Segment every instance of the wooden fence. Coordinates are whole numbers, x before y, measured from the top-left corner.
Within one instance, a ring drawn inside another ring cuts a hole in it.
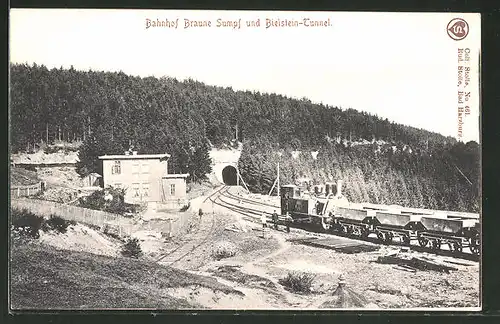
[[[190,212],[180,212],[176,213],[177,218],[162,220],[155,220],[142,225],[136,223],[132,220],[119,215],[97,210],[90,209],[49,201],[24,198],[11,199],[11,207],[21,209],[27,209],[36,214],[46,217],[51,215],[55,215],[65,219],[89,225],[97,226],[102,230],[122,237],[131,236],[133,232],[141,228],[145,228],[159,232],[165,237],[173,237],[182,234],[186,229],[190,219],[194,215]]]
[[[184,233],[189,223],[189,221],[194,215],[190,212],[177,212],[175,218],[167,219],[155,219],[147,221],[143,224],[143,228],[149,230],[157,232],[161,232],[163,237],[172,237],[180,235]]]
[[[10,189],[10,193],[12,198],[26,197],[37,194],[38,193],[42,191],[42,182],[33,185],[23,186],[11,186]]]
[[[160,202],[156,203],[157,207],[157,210],[170,210],[170,211],[174,210],[178,210],[184,207],[188,207],[189,201],[190,200],[184,199],[169,199],[171,200],[167,200]]]
[[[192,213],[188,212],[181,212],[183,213],[178,213],[178,218],[169,221],[171,223],[169,235],[172,236],[176,236],[182,233],[185,228],[187,227],[189,220],[192,216]]]
[[[132,220],[116,214],[74,206],[48,201],[24,198],[17,198],[15,199],[11,199],[11,207],[21,209],[27,209],[34,213],[48,218],[51,215],[55,215],[67,220],[70,220],[90,225],[97,226],[103,229],[120,236],[131,236],[136,225],[132,221]]]

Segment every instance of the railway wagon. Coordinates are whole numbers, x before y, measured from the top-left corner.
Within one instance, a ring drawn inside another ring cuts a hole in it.
[[[392,242],[393,238],[399,238],[401,242],[407,245],[411,243],[411,240],[417,236],[417,231],[419,227],[420,215],[415,215],[412,213],[405,213],[402,211],[399,213],[383,211],[376,211],[374,231],[379,239],[384,242],[388,243]]]
[[[333,217],[332,223],[342,225],[341,231],[367,238],[370,233],[375,233],[381,242],[388,243],[392,243],[394,238],[399,238],[403,244],[409,245],[412,240],[417,240],[420,245],[424,247],[429,245],[431,249],[441,249],[442,245],[447,245],[451,251],[462,252],[464,248],[468,247],[471,253],[479,254],[480,244],[480,224],[478,220],[469,218],[461,219],[456,218],[452,219],[442,216],[423,214],[425,215],[419,215],[413,212],[400,211],[400,213],[383,211],[375,211],[375,216],[369,216],[369,210],[363,209],[339,207]],[[339,230],[338,225],[332,229]]]
[[[420,221],[421,227],[418,232],[418,241],[421,246],[425,246],[429,245],[433,249],[440,249],[442,244],[447,244],[451,250],[461,252],[464,247],[469,247],[470,251],[475,254],[479,254],[480,244],[480,225],[478,220],[474,219],[460,219],[440,218],[429,216],[423,216]]]
[[[467,213],[448,212],[447,213],[447,218],[454,219],[472,219],[479,220],[479,214]]]
[[[383,243],[390,243],[396,238],[400,239],[403,244],[409,245],[412,240],[417,240],[422,247],[428,246],[432,249],[440,249],[442,245],[448,245],[451,251],[461,252],[467,246],[473,254],[480,254],[480,223],[478,214],[453,212],[411,208],[406,208],[399,206],[378,206],[371,204],[350,205],[342,196],[340,189],[332,196],[333,185],[325,186],[322,197],[302,195],[300,188],[294,185],[283,186],[281,190],[281,215],[290,215],[294,223],[308,223],[319,229],[335,232],[340,232],[365,238],[374,232]]]
[[[332,226],[332,230],[341,231],[345,233],[365,237],[367,237],[373,229],[373,225],[375,224],[374,219],[373,212],[362,208],[356,208],[336,207],[334,213],[328,221]]]

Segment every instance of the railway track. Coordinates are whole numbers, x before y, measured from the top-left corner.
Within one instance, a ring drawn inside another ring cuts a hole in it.
[[[270,204],[252,200],[247,198],[240,197],[233,194],[228,191],[226,191],[223,195],[229,198],[240,200],[244,202],[252,203],[253,204],[258,205],[275,208],[276,209],[280,209],[280,206]]]
[[[182,260],[194,251],[201,246],[205,244],[209,237],[213,232],[215,227],[216,221],[216,217],[215,213],[206,213],[201,219],[200,226],[198,226],[195,232],[189,233],[193,236],[187,244],[181,245],[157,258],[156,262],[170,266],[172,266],[178,262]],[[222,186],[205,199],[203,202],[204,203],[208,200],[212,200],[212,197],[218,194],[223,190],[227,190],[227,186]]]
[[[241,215],[248,221],[259,224],[261,215],[265,214],[269,219],[272,213],[262,208],[262,207],[278,209],[280,207],[247,198],[240,197],[229,192],[230,187],[223,186],[204,199],[203,204],[209,201],[213,204],[224,208]],[[207,213],[202,218],[202,220],[196,231],[189,234],[193,236],[187,244],[181,245],[159,257],[157,262],[171,266],[182,260],[194,251],[205,244],[214,230],[216,222],[216,213]],[[408,246],[400,242],[385,243],[380,243],[376,238],[370,237],[365,238],[353,237],[344,233],[328,233],[320,229],[313,229],[307,226],[295,224],[291,224],[291,228],[296,228],[329,236],[338,236],[359,241],[365,241],[379,245]],[[470,253],[462,252],[458,253],[447,250],[434,250],[426,247],[422,247],[417,244],[411,244],[410,247],[412,251],[422,252],[474,261],[479,261],[479,256]],[[241,205],[242,201],[246,205],[242,205]]]
[[[276,208],[280,208],[271,204],[264,203],[250,199],[237,196],[229,192],[229,187],[225,187],[225,190],[217,192],[217,196],[211,196],[210,199],[213,203],[226,208],[241,215],[249,217],[249,221],[257,223],[263,212],[267,216],[273,215],[270,212],[258,207]],[[386,242],[382,243],[376,238],[372,237],[368,237],[362,238],[339,232],[332,233],[319,229],[313,229],[308,226],[296,226],[299,224],[291,224],[291,228],[297,228],[312,232],[321,233],[327,235],[338,236],[356,240],[369,242],[379,245],[403,246],[410,247],[412,251],[431,253],[433,254],[469,260],[472,261],[479,261],[479,256],[472,253],[452,251],[443,249],[436,250],[428,247],[423,247],[411,241],[410,246],[409,246],[401,242],[394,241],[390,243]],[[229,202],[228,199],[236,200],[238,203]],[[240,205],[241,202],[252,206],[244,206]]]

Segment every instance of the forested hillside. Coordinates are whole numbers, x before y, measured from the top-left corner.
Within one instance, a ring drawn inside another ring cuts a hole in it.
[[[460,142],[453,145],[434,147],[424,151],[413,151],[400,145],[369,145],[347,146],[335,143],[325,144],[318,148],[318,154],[315,160],[310,151],[301,151],[298,156],[293,157],[291,151],[279,149],[271,143],[258,139],[245,143],[239,162],[239,167],[242,177],[247,180],[250,191],[268,193],[276,177],[278,161],[280,165],[280,182],[285,183],[293,183],[295,179],[303,177],[311,179],[317,184],[339,179],[344,179],[343,192],[351,202],[367,202],[383,204],[395,204],[411,207],[474,212],[479,212],[480,204],[479,194],[480,186],[480,150],[477,143],[471,142],[465,144]]]
[[[439,206],[447,209],[477,210],[478,200],[479,148],[477,143],[462,144],[438,134],[390,122],[386,119],[353,110],[312,103],[308,99],[297,100],[274,94],[267,94],[210,86],[191,80],[180,82],[172,78],[141,78],[119,73],[57,69],[49,70],[43,66],[11,65],[11,151],[35,150],[40,143],[57,141],[82,141],[79,170],[82,175],[92,171],[100,172],[97,155],[121,153],[132,145],[141,153],[167,152],[172,154],[171,172],[188,172],[195,181],[203,178],[210,170],[209,149],[241,141],[245,143],[240,163],[241,171],[255,191],[267,191],[272,177],[267,170],[280,156],[270,155],[272,151],[282,151],[283,181],[290,181],[297,172],[309,172],[320,181],[325,177],[343,177],[346,182],[346,189],[352,200],[365,200],[431,207]],[[317,160],[303,158],[296,160],[289,156],[291,150],[320,150]],[[349,143],[359,140],[382,140],[388,144],[383,147],[373,145],[354,146],[338,144],[339,140]],[[393,152],[392,145],[399,146],[399,150]],[[412,150],[401,150],[405,145]]]

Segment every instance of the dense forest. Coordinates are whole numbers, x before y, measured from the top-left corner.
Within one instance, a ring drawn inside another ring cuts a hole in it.
[[[475,212],[479,212],[480,204],[479,194],[480,164],[480,153],[478,143],[472,142],[465,144],[461,142],[451,145],[430,148],[429,150],[415,152],[401,145],[380,145],[376,144],[352,146],[329,143],[318,148],[316,159],[312,156],[311,151],[302,151],[293,158],[292,151],[282,150],[266,140],[258,139],[245,143],[239,162],[239,170],[251,191],[266,193],[270,190],[276,177],[278,161],[280,166],[280,182],[285,183],[292,183],[299,178],[307,178],[318,184],[343,178],[344,182],[342,191],[349,201],[385,204],[395,204],[412,207]]]
[[[240,162],[241,172],[253,191],[264,192],[272,186],[272,167],[278,159],[283,162],[282,181],[291,181],[302,172],[322,182],[329,177],[342,177],[346,183],[346,192],[352,200],[398,203],[406,205],[477,211],[479,203],[479,147],[477,143],[457,143],[455,139],[424,130],[393,123],[383,118],[354,110],[313,103],[306,98],[299,100],[275,94],[269,94],[211,86],[191,80],[179,81],[173,78],[136,77],[114,72],[80,71],[73,69],[48,69],[44,66],[11,64],[11,107],[10,111],[11,133],[11,151],[34,151],[42,144],[57,141],[84,141],[79,153],[80,161],[78,170],[81,175],[99,170],[98,155],[121,153],[132,146],[141,153],[154,153],[167,152],[173,155],[170,172],[190,172],[190,181],[202,180],[211,169],[208,151],[212,147],[222,147],[239,141],[245,143]],[[297,160],[290,157],[291,150],[320,151],[316,160],[304,155]],[[385,145],[351,145],[362,139],[369,141],[384,141]],[[282,152],[281,157],[270,152]]]

